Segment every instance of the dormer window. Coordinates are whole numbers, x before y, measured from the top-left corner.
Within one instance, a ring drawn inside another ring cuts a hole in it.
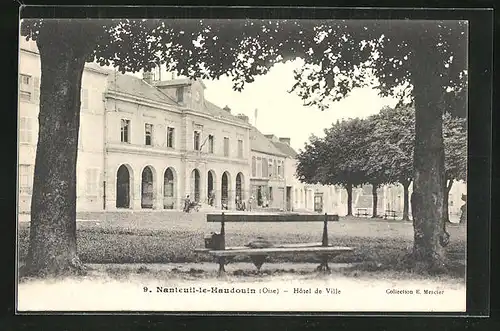
[[[184,87],[178,87],[176,90],[176,96],[177,102],[181,103],[184,102]]]

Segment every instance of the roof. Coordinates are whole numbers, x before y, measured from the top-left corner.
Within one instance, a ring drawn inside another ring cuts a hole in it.
[[[297,156],[299,154],[288,144],[283,142],[277,141],[272,141],[272,142],[276,148],[280,150],[283,153],[293,158]]]
[[[154,82],[154,86],[164,87],[167,86],[175,86],[188,85],[192,84],[192,81],[190,79],[186,79],[182,78],[183,79],[177,79],[161,81],[156,81]]]
[[[124,74],[108,69],[101,69],[108,72],[108,89],[114,91],[124,93],[171,105],[181,106],[167,95],[160,90],[157,86],[170,86],[181,85],[184,83],[191,83],[190,79],[178,79],[171,81],[164,81],[159,84],[157,83],[153,86],[147,83],[141,78],[130,75]],[[251,126],[247,121],[236,116],[205,99],[204,99],[202,112],[207,113],[218,119],[224,119],[241,124]],[[268,147],[268,140],[259,132],[259,139],[260,143],[258,145],[262,152],[274,154],[279,155],[285,155],[272,145]],[[203,83],[199,80],[202,85]],[[170,84],[170,82],[175,82]]]
[[[108,80],[108,88],[111,90],[136,96],[162,103],[172,105],[181,106],[158,88],[157,86],[174,86],[192,82],[188,79],[177,79],[173,81],[165,81],[160,83],[156,83],[155,86],[148,84],[141,78],[121,73],[106,69],[109,73]],[[207,113],[216,118],[220,118],[247,125],[249,123],[222,109],[216,105],[206,100],[202,111]]]
[[[192,84],[194,80],[193,79],[185,78],[179,78],[170,80],[162,81],[158,81],[153,84],[156,86],[164,87],[167,86],[181,86],[190,85]],[[207,88],[206,87],[202,80],[198,79],[197,81],[201,84],[203,88]]]
[[[279,149],[267,138],[259,131],[255,127],[251,126],[250,135],[250,145],[252,151],[255,151],[269,154],[279,156],[287,156]]]
[[[211,101],[204,100],[204,111],[212,115],[216,118],[220,118],[237,122],[243,124],[250,125],[246,121],[234,115],[229,112],[210,102]]]
[[[93,62],[90,62],[85,64],[85,69],[89,70],[89,69],[100,73],[103,74],[108,75],[110,74],[110,70],[106,69],[98,64]]]
[[[116,72],[112,70],[108,70],[111,72],[108,77],[108,89],[114,91],[128,94],[158,102],[167,104],[172,105],[178,105],[176,102],[155,87],[147,83],[142,79],[131,75],[123,74]]]

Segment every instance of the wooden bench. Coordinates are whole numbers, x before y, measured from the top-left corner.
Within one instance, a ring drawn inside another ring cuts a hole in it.
[[[369,215],[368,210],[367,208],[357,208],[356,216],[360,217],[362,215],[366,217],[370,216]]]
[[[384,219],[387,219],[388,217],[392,217],[394,221],[396,218],[396,211],[392,210],[385,210]]]
[[[330,246],[328,242],[328,222],[339,221],[338,215],[329,215],[285,213],[247,214],[236,213],[234,214],[223,213],[221,214],[207,214],[207,222],[213,222],[221,223],[221,228],[220,232],[221,240],[221,246],[217,249],[204,248],[195,250],[195,252],[202,253],[207,253],[215,257],[219,268],[219,276],[224,274],[225,270],[224,266],[229,262],[228,260],[236,256],[249,256],[259,272],[261,267],[269,255],[278,254],[318,254],[321,258],[321,263],[317,269],[324,272],[331,272],[328,263],[328,257],[347,252],[354,251],[349,247]],[[262,248],[252,248],[244,246],[236,247],[226,247],[225,242],[225,225],[230,222],[234,223],[253,222],[323,222],[323,226],[322,241],[314,243],[274,244],[270,247]]]

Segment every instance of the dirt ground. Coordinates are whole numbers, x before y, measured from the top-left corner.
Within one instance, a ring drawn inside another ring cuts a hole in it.
[[[78,214],[79,255],[91,269],[87,276],[54,280],[23,280],[18,287],[18,311],[158,311],[163,312],[178,311],[321,311],[334,312],[357,311],[361,312],[380,311],[460,312],[465,310],[465,278],[447,275],[429,278],[411,273],[399,273],[389,268],[381,268],[375,272],[360,268],[351,268],[353,264],[330,264],[333,273],[326,275],[318,274],[315,270],[317,265],[303,261],[264,264],[261,274],[257,274],[253,265],[245,262],[231,263],[226,267],[227,275],[222,278],[217,278],[217,264],[195,260],[192,249],[203,246],[203,233],[219,230],[218,224],[207,224],[204,213],[188,214],[173,212],[130,213]],[[395,258],[394,252],[403,252],[413,239],[413,230],[411,222],[347,218],[329,225],[330,242],[355,247],[359,258],[336,262],[370,261],[375,264],[388,263]],[[226,231],[231,245],[241,245],[261,235],[284,242],[308,242],[321,240],[322,225],[305,223],[299,227],[295,224],[250,224],[228,225]],[[465,227],[456,225],[449,228],[452,238],[453,253],[461,260],[464,253]],[[142,263],[124,263],[122,256],[133,257]],[[185,254],[183,261],[174,261],[170,256],[178,256]],[[28,222],[21,222],[20,226],[27,235]]]
[[[443,278],[428,279],[417,275],[409,279],[407,274],[400,276],[394,273],[372,275],[368,273],[346,274],[342,271],[350,265],[344,264],[331,265],[332,273],[328,275],[320,274],[314,271],[315,265],[308,263],[265,264],[260,274],[256,273],[252,265],[244,263],[231,264],[226,267],[227,273],[225,277],[217,278],[216,265],[212,263],[180,264],[143,264],[125,265],[121,264],[89,265],[90,269],[88,276],[47,281],[25,280],[20,283],[18,289],[18,311],[116,311],[247,311],[420,311],[424,312],[465,311],[465,285],[462,280]]]

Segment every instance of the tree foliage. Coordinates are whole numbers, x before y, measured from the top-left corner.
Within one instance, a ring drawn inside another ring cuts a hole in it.
[[[309,64],[297,71],[295,89],[304,99],[309,100],[308,104],[328,107],[327,100],[338,100],[346,95],[354,88],[375,84],[381,95],[400,97],[403,102],[410,102],[413,96],[414,76],[422,69],[416,52],[422,32],[433,33],[435,48],[440,56],[436,59],[438,71],[433,74],[439,78],[438,87],[443,93],[448,91],[447,98],[454,99],[454,95],[463,96],[466,83],[466,22],[428,22],[408,21],[404,22],[380,21],[339,22],[335,28],[328,25],[317,28],[319,44],[309,52],[319,59],[314,62],[305,61]],[[375,76],[375,80],[370,79],[371,74]]]
[[[446,179],[451,180],[456,180],[467,181],[467,123],[465,118],[458,118],[453,116],[449,113],[445,113],[443,120],[443,136],[445,148],[445,157]]]
[[[395,107],[397,108],[384,107],[378,114],[371,116],[369,120],[373,122],[373,130],[370,134],[372,138],[370,151],[372,151],[370,164],[380,172],[384,173],[386,179],[385,183],[402,183],[406,181],[410,181],[413,177],[413,155],[414,149],[415,125],[414,110],[409,107]]]
[[[413,107],[403,106],[394,108],[385,107],[378,113],[369,117],[365,120],[353,119],[336,123],[326,130],[324,139],[313,136],[305,147],[298,155],[297,173],[300,180],[309,183],[320,183],[330,185],[342,185],[351,184],[355,186],[367,183],[377,185],[399,183],[407,190],[413,179],[414,171],[413,163],[415,139],[415,111]],[[467,145],[466,122],[465,118],[457,118],[446,112],[443,123],[446,175],[448,180],[466,180],[466,172],[467,156],[466,149]],[[409,206],[405,205],[404,209],[408,211]]]
[[[266,74],[274,64],[300,58],[306,64],[295,72],[296,81],[291,90],[296,91],[305,101],[307,105],[314,105],[323,109],[328,108],[330,101],[339,101],[356,87],[375,86],[383,96],[412,97],[412,72],[419,69],[415,65],[415,48],[423,31],[431,30],[436,35],[435,46],[439,52],[440,72],[435,73],[439,78],[443,92],[449,91],[447,98],[457,100],[454,96],[463,97],[466,85],[466,21],[434,21],[430,22],[410,21],[342,20],[238,20],[222,19],[200,20],[124,20],[71,20],[73,25],[82,25],[87,30],[92,30],[94,37],[87,41],[94,46],[87,59],[105,65],[111,65],[123,72],[135,72],[141,70],[150,70],[159,64],[167,65],[167,69],[186,76],[209,79],[216,79],[224,75],[233,77],[235,90],[242,90],[245,84],[253,82],[255,76]],[[28,20],[23,22],[21,34],[35,41],[48,24],[46,20]],[[450,105],[450,109],[459,109]]]
[[[299,151],[298,158],[297,173],[298,177],[301,181],[309,183],[319,183],[327,185],[350,185],[357,186],[366,183],[371,179],[366,176],[365,168],[367,168],[369,143],[368,145],[369,133],[371,130],[370,122],[366,120],[356,118],[356,119],[343,120],[333,124],[330,128],[325,129],[325,138],[319,138],[313,135],[308,142],[303,150]]]
[[[373,122],[373,131],[371,131],[371,159],[370,164],[384,172],[388,179],[387,183],[403,183],[403,181],[411,181],[413,177],[413,157],[415,141],[415,108],[407,106],[394,108],[386,107],[368,119]],[[467,157],[467,123],[465,118],[457,117],[446,111],[443,118],[443,132],[445,155],[446,178],[466,181]]]

